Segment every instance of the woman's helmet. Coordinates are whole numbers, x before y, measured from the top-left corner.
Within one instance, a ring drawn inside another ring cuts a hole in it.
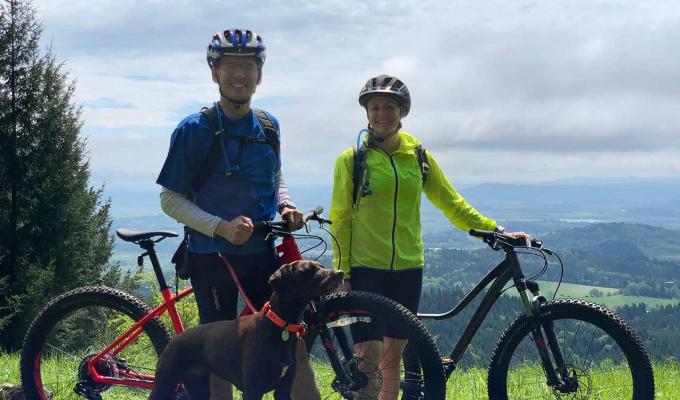
[[[257,61],[258,65],[264,64],[266,57],[266,48],[261,37],[254,32],[243,29],[228,29],[214,35],[207,49],[207,61],[210,67],[215,67],[217,62],[224,56],[255,56]]]
[[[369,79],[360,91],[359,100],[360,105],[365,108],[370,98],[376,95],[388,95],[398,102],[403,109],[403,118],[410,112],[411,101],[409,91],[406,85],[396,77],[388,75],[379,75],[379,76]]]

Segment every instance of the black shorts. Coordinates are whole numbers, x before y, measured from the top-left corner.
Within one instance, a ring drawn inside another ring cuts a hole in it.
[[[417,268],[400,271],[392,271],[361,267],[350,267],[351,289],[377,293],[393,300],[401,304],[413,313],[417,313],[422,286],[422,268]],[[352,324],[352,334],[355,342],[361,342],[371,340],[380,340],[384,337],[401,339],[405,338],[395,327],[378,322],[367,324]]]
[[[201,254],[189,252],[189,259],[191,270],[190,276],[198,308],[200,321],[201,324],[223,320],[234,320],[237,316],[238,290],[226,266],[216,253]],[[247,255],[224,255],[233,267],[246,294],[258,311],[271,296],[272,290],[268,283],[269,276],[279,268],[280,264],[274,251],[259,254]]]

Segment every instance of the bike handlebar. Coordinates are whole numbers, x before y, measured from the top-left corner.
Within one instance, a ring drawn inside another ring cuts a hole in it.
[[[289,232],[289,226],[288,221],[282,220],[278,221],[253,221],[254,229],[254,233],[268,234],[276,231],[277,233]],[[316,221],[322,224],[333,224],[330,220],[325,219],[320,216],[323,212],[323,207],[318,206],[303,217],[304,222],[312,221]]]
[[[526,239],[522,237],[514,237],[501,233],[493,231],[489,231],[473,229],[470,229],[469,234],[474,237],[482,238],[484,242],[489,244],[493,249],[499,241],[512,247],[527,247]],[[539,249],[543,249],[543,242],[537,239],[533,238],[531,240],[530,247]]]

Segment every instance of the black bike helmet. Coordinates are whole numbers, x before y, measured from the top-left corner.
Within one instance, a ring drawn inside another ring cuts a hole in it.
[[[360,91],[359,100],[360,105],[365,108],[370,98],[379,94],[387,95],[393,98],[403,107],[403,118],[410,112],[411,102],[409,91],[406,85],[396,77],[388,75],[379,75],[379,76],[369,79]]]

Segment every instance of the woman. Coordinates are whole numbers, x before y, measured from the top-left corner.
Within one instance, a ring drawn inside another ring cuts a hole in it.
[[[429,200],[440,209],[454,226],[466,231],[472,228],[487,230],[505,231],[495,221],[480,214],[458,194],[440,168],[435,158],[422,148],[421,142],[402,129],[401,119],[408,115],[411,104],[409,92],[405,84],[394,76],[380,75],[367,81],[359,96],[359,104],[366,109],[368,121],[368,138],[356,149],[346,149],[336,160],[330,218],[333,222],[331,229],[338,241],[338,246],[334,246],[334,267],[343,270],[346,282],[343,289],[375,292],[397,301],[413,312],[417,312],[422,284],[422,267],[424,262],[420,214],[421,195],[424,191]],[[381,373],[380,399],[396,399],[399,388],[400,360],[407,341],[390,326],[382,327],[372,326],[367,329],[353,329],[357,354],[367,362],[362,369],[366,372],[378,366]],[[520,231],[510,235],[526,235]]]

